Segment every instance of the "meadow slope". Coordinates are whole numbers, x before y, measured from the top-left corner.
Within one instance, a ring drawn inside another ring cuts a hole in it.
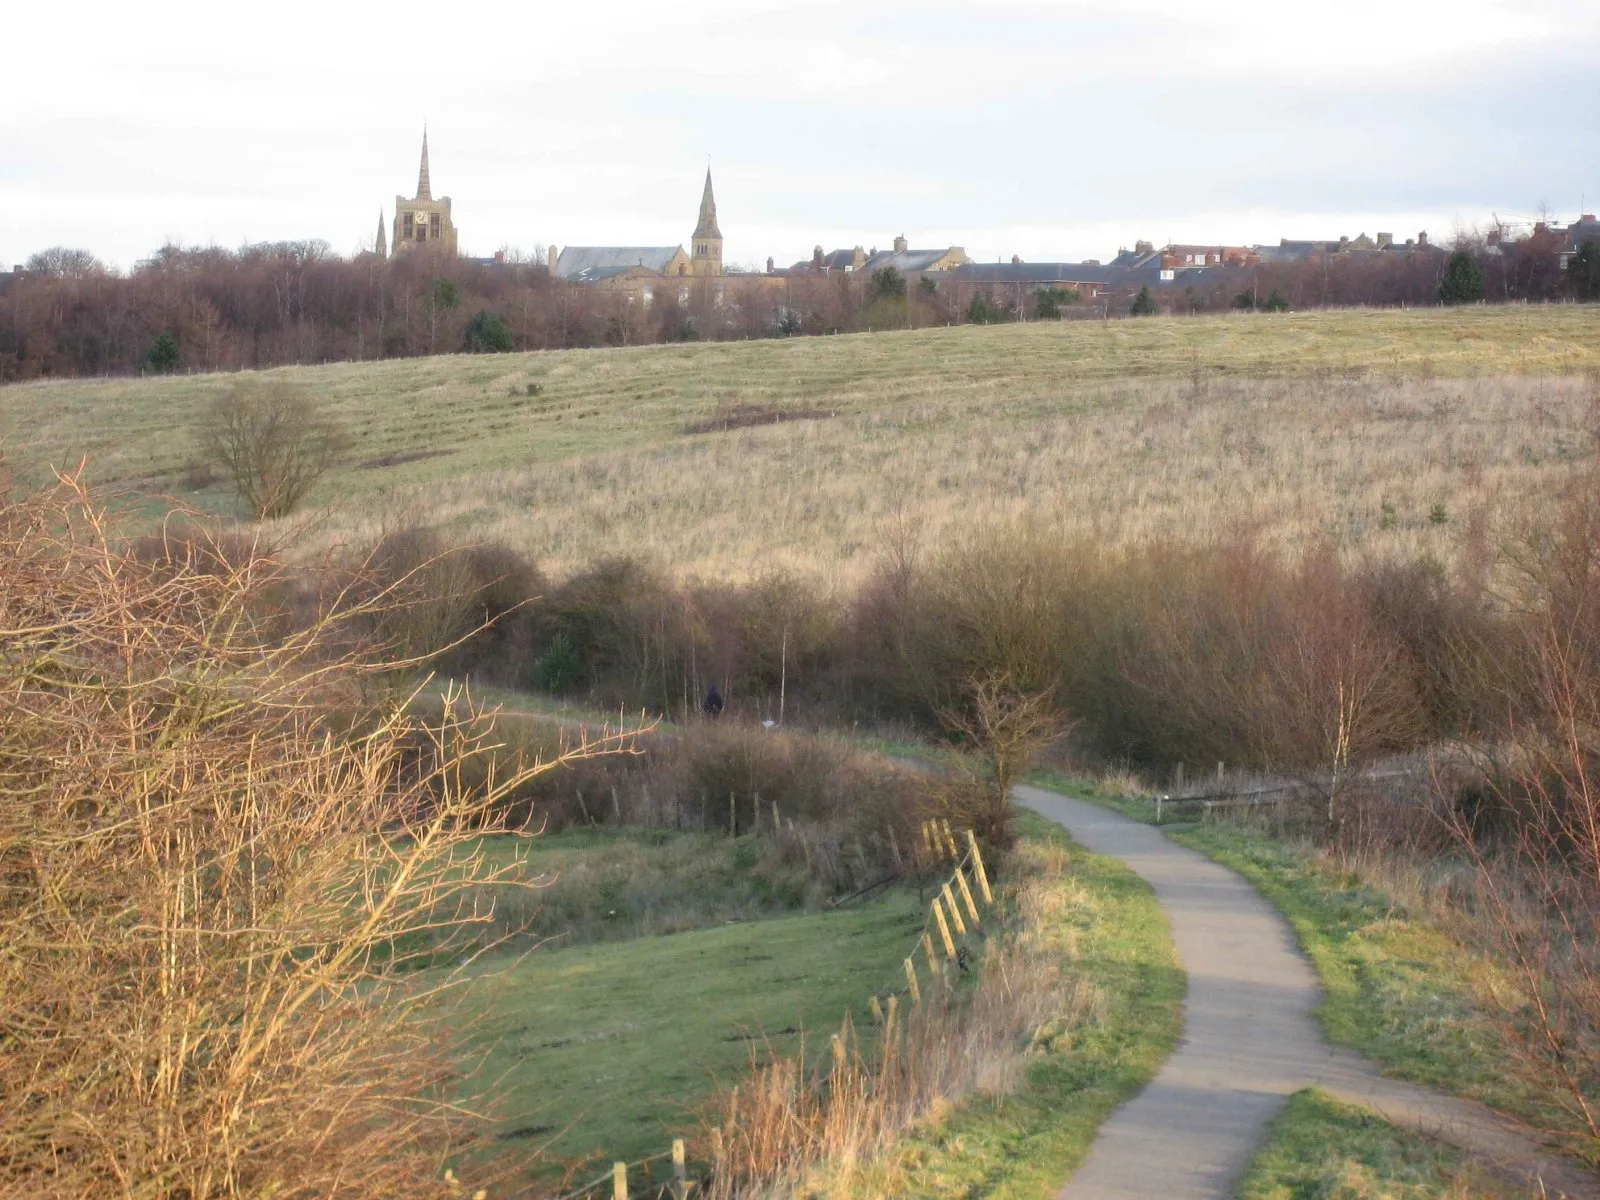
[[[320,542],[367,537],[381,525],[434,524],[464,539],[500,539],[563,572],[605,553],[636,552],[692,574],[741,579],[775,566],[850,579],[871,559],[890,524],[908,516],[927,538],[1023,512],[1072,533],[1111,541],[1208,536],[1249,525],[1280,541],[1319,532],[1357,545],[1378,538],[1408,552],[1442,539],[1445,525],[1490,519],[1538,495],[1587,450],[1600,361],[1600,307],[1361,311],[954,328],[812,339],[402,360],[275,370],[320,398],[351,433],[351,450],[314,493]],[[195,477],[193,431],[207,405],[234,382],[228,375],[38,383],[0,389],[0,442],[24,483],[85,457],[92,478],[143,494],[170,493],[215,512],[234,510],[226,490]]]

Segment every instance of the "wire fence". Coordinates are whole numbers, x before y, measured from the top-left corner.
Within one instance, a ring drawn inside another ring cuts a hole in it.
[[[902,995],[916,1010],[924,1004],[924,977],[932,988],[945,988],[954,976],[968,972],[974,958],[973,943],[985,935],[983,909],[990,909],[989,925],[995,924],[995,897],[976,834],[969,828],[959,840],[947,819],[937,817],[920,823],[920,841],[913,854],[913,868],[919,876],[943,870],[932,877],[932,894],[920,933],[892,983],[872,994],[867,1006],[878,1026],[892,1027]],[[615,1161],[609,1171],[553,1198],[557,1200],[589,1200],[609,1194],[612,1200],[685,1200],[709,1181],[709,1164],[690,1164],[684,1139],[675,1139],[671,1150],[628,1162]],[[906,876],[899,872],[845,900],[850,901]],[[834,1067],[843,1063],[843,1044],[840,1033],[832,1036]],[[671,1174],[657,1180],[654,1166],[669,1160]],[[825,1084],[831,1071],[818,1079]]]

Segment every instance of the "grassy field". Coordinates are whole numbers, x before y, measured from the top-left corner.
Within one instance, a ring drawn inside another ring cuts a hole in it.
[[[1388,1124],[1373,1114],[1342,1103],[1314,1089],[1295,1094],[1272,1126],[1268,1139],[1236,1191],[1240,1200],[1303,1200],[1314,1197],[1337,1200],[1508,1200],[1522,1193],[1468,1164],[1461,1152],[1448,1144]]]
[[[500,1139],[522,1148],[545,1148],[548,1172],[590,1159],[602,1164],[659,1152],[684,1135],[694,1153],[704,1106],[745,1074],[753,1054],[794,1052],[803,1037],[819,1049],[847,1010],[863,1030],[871,1027],[866,998],[898,983],[900,962],[922,927],[924,913],[912,893],[851,909],[737,922],[687,932],[540,950],[519,959],[491,958],[472,970],[479,987],[469,995],[479,1064],[472,1087],[485,1086],[499,1098]],[[1040,933],[1094,991],[1089,1022],[1068,1021],[1046,1031],[1022,1093],[1000,1101],[980,1099],[942,1110],[914,1130],[893,1155],[843,1186],[819,1173],[819,1195],[861,1194],[1047,1196],[1083,1157],[1103,1117],[1152,1075],[1179,1034],[1184,980],[1173,959],[1166,922],[1149,890],[1125,867],[1081,851],[1054,825],[1023,812],[1020,825],[1048,885],[1053,922]],[[551,837],[530,868],[572,870],[590,856],[617,856],[633,834],[583,831]],[[667,858],[705,850],[665,845],[645,834],[635,854],[660,879],[673,874]]]
[[[776,1050],[792,1051],[804,1030],[823,1043],[848,1009],[863,1019],[868,997],[895,982],[904,958],[922,928],[923,914],[914,896],[899,895],[861,908],[740,923],[669,936],[538,951],[510,966],[485,962],[475,1003],[484,1007],[477,1045],[484,1057],[479,1077],[499,1099],[505,1140],[546,1145],[555,1159],[632,1159],[669,1149],[672,1138],[696,1131],[696,1113],[720,1088],[736,1083],[767,1038]]]
[[[311,498],[325,509],[312,542],[365,538],[381,525],[434,524],[465,538],[500,538],[561,572],[608,553],[635,552],[692,573],[736,579],[778,566],[849,578],[871,559],[891,518],[911,515],[928,539],[972,523],[1025,513],[1064,531],[1110,540],[1203,536],[1248,523],[1282,539],[1319,531],[1355,543],[1440,546],[1453,528],[1534,497],[1586,451],[1593,384],[1583,373],[1600,369],[1600,308],[1564,307],[1250,315],[945,329],[814,339],[401,361],[279,370],[321,398],[352,433],[352,450]],[[230,376],[26,384],[0,390],[0,440],[24,482],[87,455],[92,477],[138,490],[184,493],[194,425]],[[228,510],[228,496],[216,485],[186,495],[201,507]],[[694,432],[718,413],[762,425]],[[1429,520],[1438,504],[1451,521]]]

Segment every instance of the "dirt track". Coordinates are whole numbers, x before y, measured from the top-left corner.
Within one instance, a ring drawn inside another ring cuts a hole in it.
[[[1193,1200],[1228,1197],[1262,1141],[1267,1125],[1294,1091],[1313,1085],[1407,1127],[1422,1130],[1465,1147],[1494,1169],[1529,1185],[1530,1193],[1600,1200],[1600,1181],[1542,1147],[1518,1127],[1476,1104],[1383,1076],[1358,1054],[1327,1045],[1312,1012],[1321,999],[1317,978],[1296,946],[1289,926],[1243,878],[1200,854],[1169,841],[1157,830],[1100,807],[1036,788],[1018,787],[1018,801],[1060,824],[1090,850],[1120,858],[1151,885],[1170,922],[1179,960],[1188,975],[1185,1031],[1179,1046],[1148,1086],[1106,1120],[1085,1164],[1059,1193],[1061,1200],[1104,1200],[1127,1197]]]

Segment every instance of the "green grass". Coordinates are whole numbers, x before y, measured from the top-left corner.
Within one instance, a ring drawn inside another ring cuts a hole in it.
[[[1026,838],[1041,840],[1064,855],[1068,870],[1062,885],[1074,889],[1071,926],[1059,930],[1063,951],[1099,991],[1098,1020],[1061,1032],[1043,1048],[1022,1092],[999,1101],[975,1099],[918,1129],[895,1154],[866,1176],[864,1194],[891,1194],[912,1197],[1050,1197],[1081,1163],[1104,1119],[1154,1075],[1181,1033],[1185,979],[1174,958],[1168,923],[1149,888],[1117,860],[1091,854],[1070,841],[1063,830],[1032,812],[1018,815],[1019,828]]]
[[[1441,1200],[1471,1197],[1507,1200],[1522,1193],[1472,1167],[1457,1148],[1417,1133],[1400,1129],[1366,1111],[1340,1102],[1313,1088],[1294,1095],[1272,1126],[1267,1141],[1238,1187],[1238,1200]]]
[[[474,1049],[483,1060],[472,1082],[499,1097],[500,1137],[522,1149],[548,1146],[547,1171],[561,1161],[632,1159],[665,1150],[674,1136],[689,1136],[692,1154],[703,1108],[747,1072],[753,1052],[794,1052],[802,1035],[819,1048],[848,1009],[860,1027],[870,1027],[865,1001],[878,990],[898,986],[900,961],[914,946],[925,916],[914,895],[898,892],[865,907],[740,923],[665,936],[540,950],[507,967],[505,958],[476,967]],[[1154,1074],[1180,1033],[1184,979],[1174,960],[1166,921],[1148,888],[1120,863],[1082,851],[1055,824],[1022,812],[1018,827],[1047,856],[1065,916],[1050,938],[1099,992],[1093,1021],[1054,1032],[1031,1067],[1024,1092],[1001,1101],[973,1100],[928,1120],[872,1171],[904,1196],[1046,1196],[1083,1159],[1103,1118]],[[580,831],[532,842],[540,866],[617,853],[636,835]],[[674,848],[639,844],[640,861],[671,855]]]
[[[1321,979],[1326,997],[1317,1012],[1331,1041],[1357,1048],[1392,1075],[1468,1097],[1544,1128],[1560,1128],[1564,1121],[1534,1090],[1520,1083],[1483,995],[1493,967],[1429,921],[1410,912],[1382,892],[1262,833],[1216,822],[1168,834],[1175,840],[1204,852],[1247,878],[1285,916]]]
[[[545,1145],[555,1159],[633,1159],[670,1149],[671,1139],[697,1130],[696,1113],[722,1088],[737,1082],[768,1038],[776,1051],[791,1052],[805,1030],[822,1044],[847,1010],[870,1026],[865,1003],[872,994],[893,984],[922,926],[924,915],[914,896],[898,895],[857,909],[751,922],[669,936],[535,952],[509,968],[482,967],[477,1000],[483,1015],[473,1043],[484,1059],[473,1084],[487,1085],[498,1098],[504,1139],[522,1144]]]

